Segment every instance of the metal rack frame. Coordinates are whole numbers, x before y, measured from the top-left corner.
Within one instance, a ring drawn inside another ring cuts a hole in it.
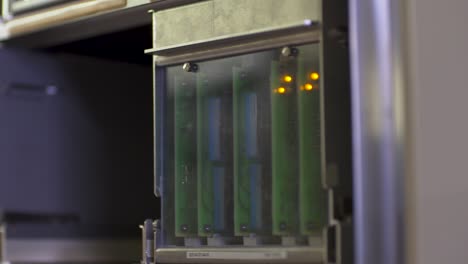
[[[329,189],[330,225],[314,246],[298,247],[263,247],[253,248],[237,247],[215,248],[162,248],[158,246],[161,232],[159,221],[147,220],[142,228],[142,236],[143,250],[142,263],[220,263],[237,263],[241,259],[247,263],[353,263],[353,236],[352,213],[342,204],[336,204],[343,201],[345,196],[352,196],[350,105],[349,77],[347,38],[347,5],[341,1],[331,1],[323,6],[323,12],[327,15],[321,22],[308,20],[282,27],[270,28],[244,34],[236,34],[159,48],[148,49],[145,53],[154,55],[154,93],[155,119],[161,118],[165,78],[165,67],[179,63],[199,61],[249,53],[279,47],[320,42],[322,52],[322,68],[328,81],[323,85],[327,87],[321,96],[322,111],[322,144],[327,148],[322,154],[323,169],[322,176],[324,186]],[[155,126],[155,146],[159,149],[165,147],[161,127]],[[155,170],[155,194],[160,197],[161,191],[160,172]],[[259,254],[246,259],[240,258],[241,254],[246,252],[250,254]],[[288,257],[277,255],[273,258],[267,256],[285,251]],[[337,20],[333,13],[339,8],[341,17]],[[342,79],[330,77],[338,73],[342,75]],[[159,157],[155,157],[155,164],[161,161]],[[200,257],[186,258],[190,255]],[[158,22],[154,20],[153,25]]]

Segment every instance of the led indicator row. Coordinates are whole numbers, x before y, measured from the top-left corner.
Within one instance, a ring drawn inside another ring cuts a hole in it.
[[[303,85],[299,88],[302,90],[310,91],[317,87],[310,83],[307,83]],[[275,93],[283,94],[287,92],[287,88],[283,87],[285,86],[281,86],[274,90]],[[293,77],[289,75],[286,75],[282,77],[282,81],[285,83],[290,83],[293,81]],[[316,81],[320,78],[320,77],[319,73],[315,72],[312,72],[309,76],[311,80]]]

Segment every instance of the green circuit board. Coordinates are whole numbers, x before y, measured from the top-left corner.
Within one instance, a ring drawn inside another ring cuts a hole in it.
[[[300,231],[302,235],[313,235],[321,232],[326,219],[326,193],[322,187],[321,179],[320,144],[320,93],[318,80],[312,80],[310,77],[311,72],[316,72],[317,65],[305,64],[303,59],[299,58],[297,70],[298,104],[299,157],[299,189],[300,221]]]
[[[166,128],[168,162],[166,166],[170,178],[164,178],[165,195],[171,198],[163,200],[164,214],[164,228],[171,245],[192,245],[198,241],[201,245],[214,246],[220,241],[226,245],[250,245],[254,241],[259,245],[280,244],[293,239],[300,245],[307,243],[307,237],[320,235],[328,219],[328,202],[327,191],[322,187],[321,166],[321,114],[318,45],[297,46],[297,53],[292,56],[282,56],[280,50],[265,51],[254,56],[250,54],[197,63],[198,71],[186,72],[179,68],[171,68],[171,75],[167,80],[170,86],[168,91]],[[311,73],[316,73],[316,78],[312,77]],[[252,237],[259,240],[246,239]]]
[[[297,140],[297,107],[296,103],[297,99],[294,83],[285,84],[281,82],[282,76],[286,73],[283,69],[288,67],[282,63],[273,61],[271,65],[270,81],[271,93],[271,122],[272,152],[271,156],[272,160],[272,213],[273,235],[289,236],[296,234],[298,222],[298,163]]]
[[[198,72],[197,77],[197,162],[198,180],[198,236],[209,236],[215,233],[221,233],[225,231],[226,216],[225,200],[229,197],[225,197],[226,181],[226,172],[225,163],[223,155],[223,132],[222,127],[223,119],[223,96],[209,80],[204,74]]]
[[[258,233],[262,227],[262,174],[261,165],[259,157],[258,134],[258,114],[257,93],[254,85],[250,80],[248,70],[240,67],[233,67],[233,99],[234,165],[234,215],[235,235],[242,236]]]
[[[175,77],[174,98],[174,152],[175,190],[174,194],[175,198],[175,235],[179,237],[184,237],[195,236],[197,233],[197,220],[193,217],[197,212],[197,186],[196,125],[196,107],[195,92],[196,86],[194,78],[189,78]]]

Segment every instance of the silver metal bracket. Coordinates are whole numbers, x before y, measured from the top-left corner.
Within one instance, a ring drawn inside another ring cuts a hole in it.
[[[152,220],[150,219],[146,219],[143,226],[142,224],[140,227],[142,230],[142,256],[141,263],[144,264],[153,264],[154,262],[154,256],[155,242],[155,238],[154,234],[155,226]]]
[[[225,245],[226,244],[225,239],[225,238],[218,234],[213,234],[213,236],[207,238],[207,242],[208,246],[213,247],[221,247]]]
[[[295,246],[297,245],[297,241],[296,237],[292,236],[284,236],[282,237],[281,238],[281,244],[284,246]]]
[[[261,237],[260,237],[255,234],[251,234],[248,236],[244,236],[243,238],[243,242],[244,246],[257,246],[261,245],[262,240]]]
[[[177,45],[160,48],[155,47],[144,51],[147,54],[155,55],[155,61],[158,66],[164,66],[192,61],[211,59],[248,53],[257,51],[293,45],[318,42],[320,37],[320,23],[317,21],[306,20],[286,26],[272,28],[246,33],[229,35],[196,42],[185,43],[181,45]],[[290,49],[290,55],[295,51]]]
[[[202,243],[201,239],[197,237],[188,237],[184,238],[184,243],[185,247],[201,247]]]
[[[8,263],[6,260],[6,224],[1,222],[0,223],[0,264]]]

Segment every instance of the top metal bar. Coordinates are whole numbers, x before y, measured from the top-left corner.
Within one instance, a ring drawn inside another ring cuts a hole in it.
[[[142,0],[136,1],[127,1],[127,6],[93,14],[80,16],[72,19],[64,20],[62,22],[43,26],[34,30],[24,32],[20,34],[13,34],[7,31],[7,35],[0,37],[0,41],[6,45],[22,48],[45,48],[92,37],[151,24],[151,16],[147,14],[148,9],[158,11],[194,3],[202,1],[200,0],[162,0],[156,1]],[[6,29],[5,25],[0,25],[0,32],[2,27]],[[3,13],[7,7],[3,6]],[[5,4],[9,1],[3,1]]]
[[[236,55],[288,45],[295,45],[316,42],[320,40],[320,23],[317,21],[305,20],[298,23],[281,27],[271,28],[240,34],[231,35],[209,39],[203,41],[191,42],[183,44],[161,48],[155,48],[144,51],[148,54],[156,55],[155,61],[158,66],[164,66],[188,61],[203,60],[232,55]]]

